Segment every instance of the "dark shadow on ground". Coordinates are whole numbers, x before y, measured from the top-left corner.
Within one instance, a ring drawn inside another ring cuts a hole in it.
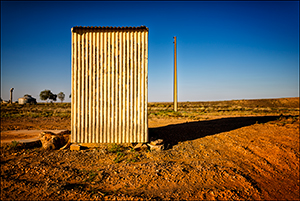
[[[201,121],[179,124],[171,125],[155,128],[149,128],[149,135],[150,139],[163,139],[164,141],[165,147],[171,148],[179,142],[201,138],[207,136],[229,131],[237,129],[243,127],[255,124],[256,123],[264,123],[278,119],[281,116],[264,116],[260,117],[238,117],[217,119],[213,120]]]

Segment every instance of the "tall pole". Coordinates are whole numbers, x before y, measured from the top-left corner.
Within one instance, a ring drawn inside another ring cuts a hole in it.
[[[13,103],[13,92],[14,88],[11,88],[10,91],[10,103]]]
[[[12,95],[14,88],[11,88],[10,91],[10,98],[9,102],[12,103],[13,102],[12,97]]]
[[[174,111],[177,112],[177,68],[176,53],[176,36],[174,36]]]

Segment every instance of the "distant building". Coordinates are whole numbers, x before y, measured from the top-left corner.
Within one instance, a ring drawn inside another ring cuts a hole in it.
[[[18,99],[18,103],[21,104],[27,104],[25,103],[36,104],[37,103],[35,98],[34,98],[29,95],[25,95],[24,97]]]

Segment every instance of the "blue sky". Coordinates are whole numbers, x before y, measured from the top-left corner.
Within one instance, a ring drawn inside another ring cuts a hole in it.
[[[208,2],[200,1],[183,2],[175,1],[160,2],[154,1],[144,2],[106,2],[102,1],[82,2],[78,1],[48,2],[1,1],[1,98],[8,101],[10,88],[14,88],[14,101],[26,94],[30,94],[39,101],[39,93],[45,89],[49,89],[54,93],[64,92],[66,96],[66,102],[70,102],[69,96],[71,89],[71,28],[75,26],[139,26],[144,25],[149,28],[149,51],[148,94],[149,102],[167,101],[171,102],[173,98],[173,37],[177,36],[178,95],[179,101],[200,101],[290,97],[299,97],[299,1],[284,2],[276,1],[261,2],[257,1]]]

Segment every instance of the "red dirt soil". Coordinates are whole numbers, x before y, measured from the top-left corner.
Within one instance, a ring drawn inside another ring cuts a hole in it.
[[[115,199],[176,199],[180,200],[203,199],[260,199],[269,200],[280,199],[295,200],[299,198],[299,119],[292,118],[264,117],[237,117],[178,124],[149,129],[152,136],[163,137],[169,149],[159,152],[132,152],[129,147],[123,147],[119,153],[110,152],[108,147],[103,147],[78,151],[62,150],[44,151],[40,148],[28,149],[13,149],[8,146],[1,147],[1,200],[8,200],[73,199],[102,199],[106,200]]]
[[[300,173],[299,126],[299,115],[283,116],[278,115],[268,116],[253,116],[237,117],[219,116],[208,120],[192,121],[185,119],[175,119],[165,118],[149,120],[149,134],[151,138],[164,140],[165,150],[158,152],[146,150],[140,151],[134,151],[130,145],[106,145],[96,148],[91,148],[78,151],[62,150],[45,151],[40,147],[27,148],[14,144],[1,144],[1,200],[110,200],[114,199],[131,200],[230,200],[242,199],[253,200],[299,200]],[[52,117],[50,118],[39,118],[13,121],[9,119],[1,119],[1,129],[36,129],[40,130],[61,129],[70,129],[70,119]]]

